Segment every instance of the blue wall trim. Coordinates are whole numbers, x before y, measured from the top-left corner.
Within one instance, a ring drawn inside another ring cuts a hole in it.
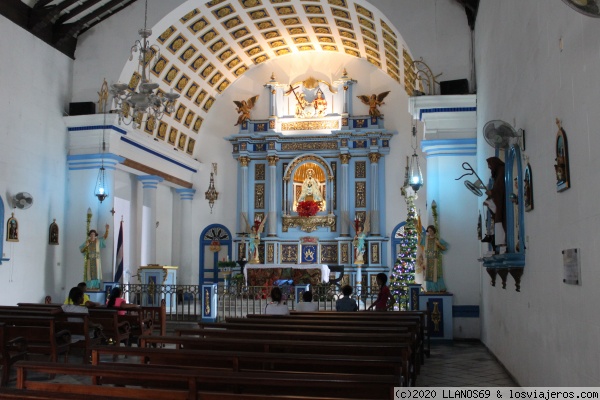
[[[197,170],[193,168],[186,166],[186,165],[174,160],[159,153],[143,146],[133,141],[132,141],[125,137],[121,137],[121,140],[131,145],[147,152],[165,160],[195,173],[197,172]]]
[[[454,108],[437,108],[425,109],[421,109],[419,113],[419,120],[422,120],[422,117],[424,113],[431,113],[452,112],[473,112],[477,110],[477,108],[475,107],[456,107]]]
[[[68,132],[75,131],[97,130],[105,129],[114,130],[124,135],[128,134],[127,133],[126,131],[113,125],[93,125],[95,126],[90,126],[72,127],[68,128]]]
[[[454,318],[479,318],[480,314],[480,310],[478,305],[455,305],[452,309]]]

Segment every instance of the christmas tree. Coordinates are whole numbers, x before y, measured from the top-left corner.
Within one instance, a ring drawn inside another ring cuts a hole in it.
[[[416,210],[414,202],[415,196],[405,196],[408,210],[406,223],[401,234],[400,249],[391,275],[389,287],[392,295],[399,309],[407,309],[408,293],[408,289],[407,285],[415,282],[415,269],[418,239],[417,238],[417,223]]]

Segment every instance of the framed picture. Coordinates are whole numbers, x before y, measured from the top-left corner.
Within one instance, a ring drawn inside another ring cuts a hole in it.
[[[570,187],[569,166],[568,149],[568,145],[566,133],[562,127],[559,119],[556,119],[556,123],[558,127],[555,146],[556,150],[556,159],[555,157],[556,164],[554,164],[557,182],[557,192],[562,192]]]
[[[16,218],[14,218],[14,213],[12,213],[10,218],[8,219],[6,233],[7,231],[7,239],[5,239],[9,242],[18,242],[19,240],[19,231],[18,222]]]
[[[533,210],[534,206],[533,196],[532,175],[531,167],[528,162],[525,169],[523,179],[523,194],[524,208],[526,212]]]
[[[57,224],[56,225],[56,220],[54,219],[49,228],[49,244],[52,245],[58,245],[59,243],[59,228]]]

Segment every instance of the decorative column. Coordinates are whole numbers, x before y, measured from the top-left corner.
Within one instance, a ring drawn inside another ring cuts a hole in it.
[[[181,188],[183,189],[176,189],[176,193],[179,193],[181,204],[181,233],[180,231],[181,237],[179,241],[179,256],[180,254],[179,267],[180,267],[178,277],[181,284],[192,284],[191,280],[192,276],[192,249],[194,248],[192,234],[192,202],[196,189]]]
[[[351,154],[340,154],[339,156],[341,164],[341,176],[339,181],[340,185],[339,195],[340,201],[341,231],[341,237],[349,237],[349,223],[345,221],[353,220],[349,217],[349,162],[351,158]]]
[[[138,180],[143,184],[143,206],[148,209],[149,213],[142,216],[142,228],[141,265],[156,264],[156,191],[158,184],[164,180],[162,177],[151,175],[147,175],[143,176],[138,176]]]
[[[378,161],[382,156],[378,153],[369,153],[369,157],[371,169],[370,173],[371,191],[371,204],[370,219],[371,217],[370,226],[371,230],[370,235],[375,236],[380,236],[380,222],[379,197],[379,174]]]
[[[249,191],[248,170],[248,166],[251,159],[247,156],[240,156],[238,160],[239,160],[241,171],[241,180],[239,190],[240,195],[241,213],[238,223],[238,232],[246,232],[247,229],[245,221],[248,221],[248,224],[251,224],[248,220],[249,199],[248,196]]]
[[[267,237],[276,237],[277,220],[276,216],[277,208],[276,209],[277,201],[277,176],[276,172],[277,163],[279,159],[277,156],[267,156],[267,160],[269,165],[268,190],[269,205],[268,206],[268,228]]]

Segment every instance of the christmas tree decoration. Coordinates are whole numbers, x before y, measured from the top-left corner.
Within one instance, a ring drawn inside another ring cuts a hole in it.
[[[391,294],[394,298],[399,310],[404,310],[408,309],[408,284],[415,282],[415,273],[417,250],[418,238],[416,208],[414,202],[416,196],[406,196],[407,210],[407,214],[406,223],[402,229],[400,247],[390,279],[389,287]]]

